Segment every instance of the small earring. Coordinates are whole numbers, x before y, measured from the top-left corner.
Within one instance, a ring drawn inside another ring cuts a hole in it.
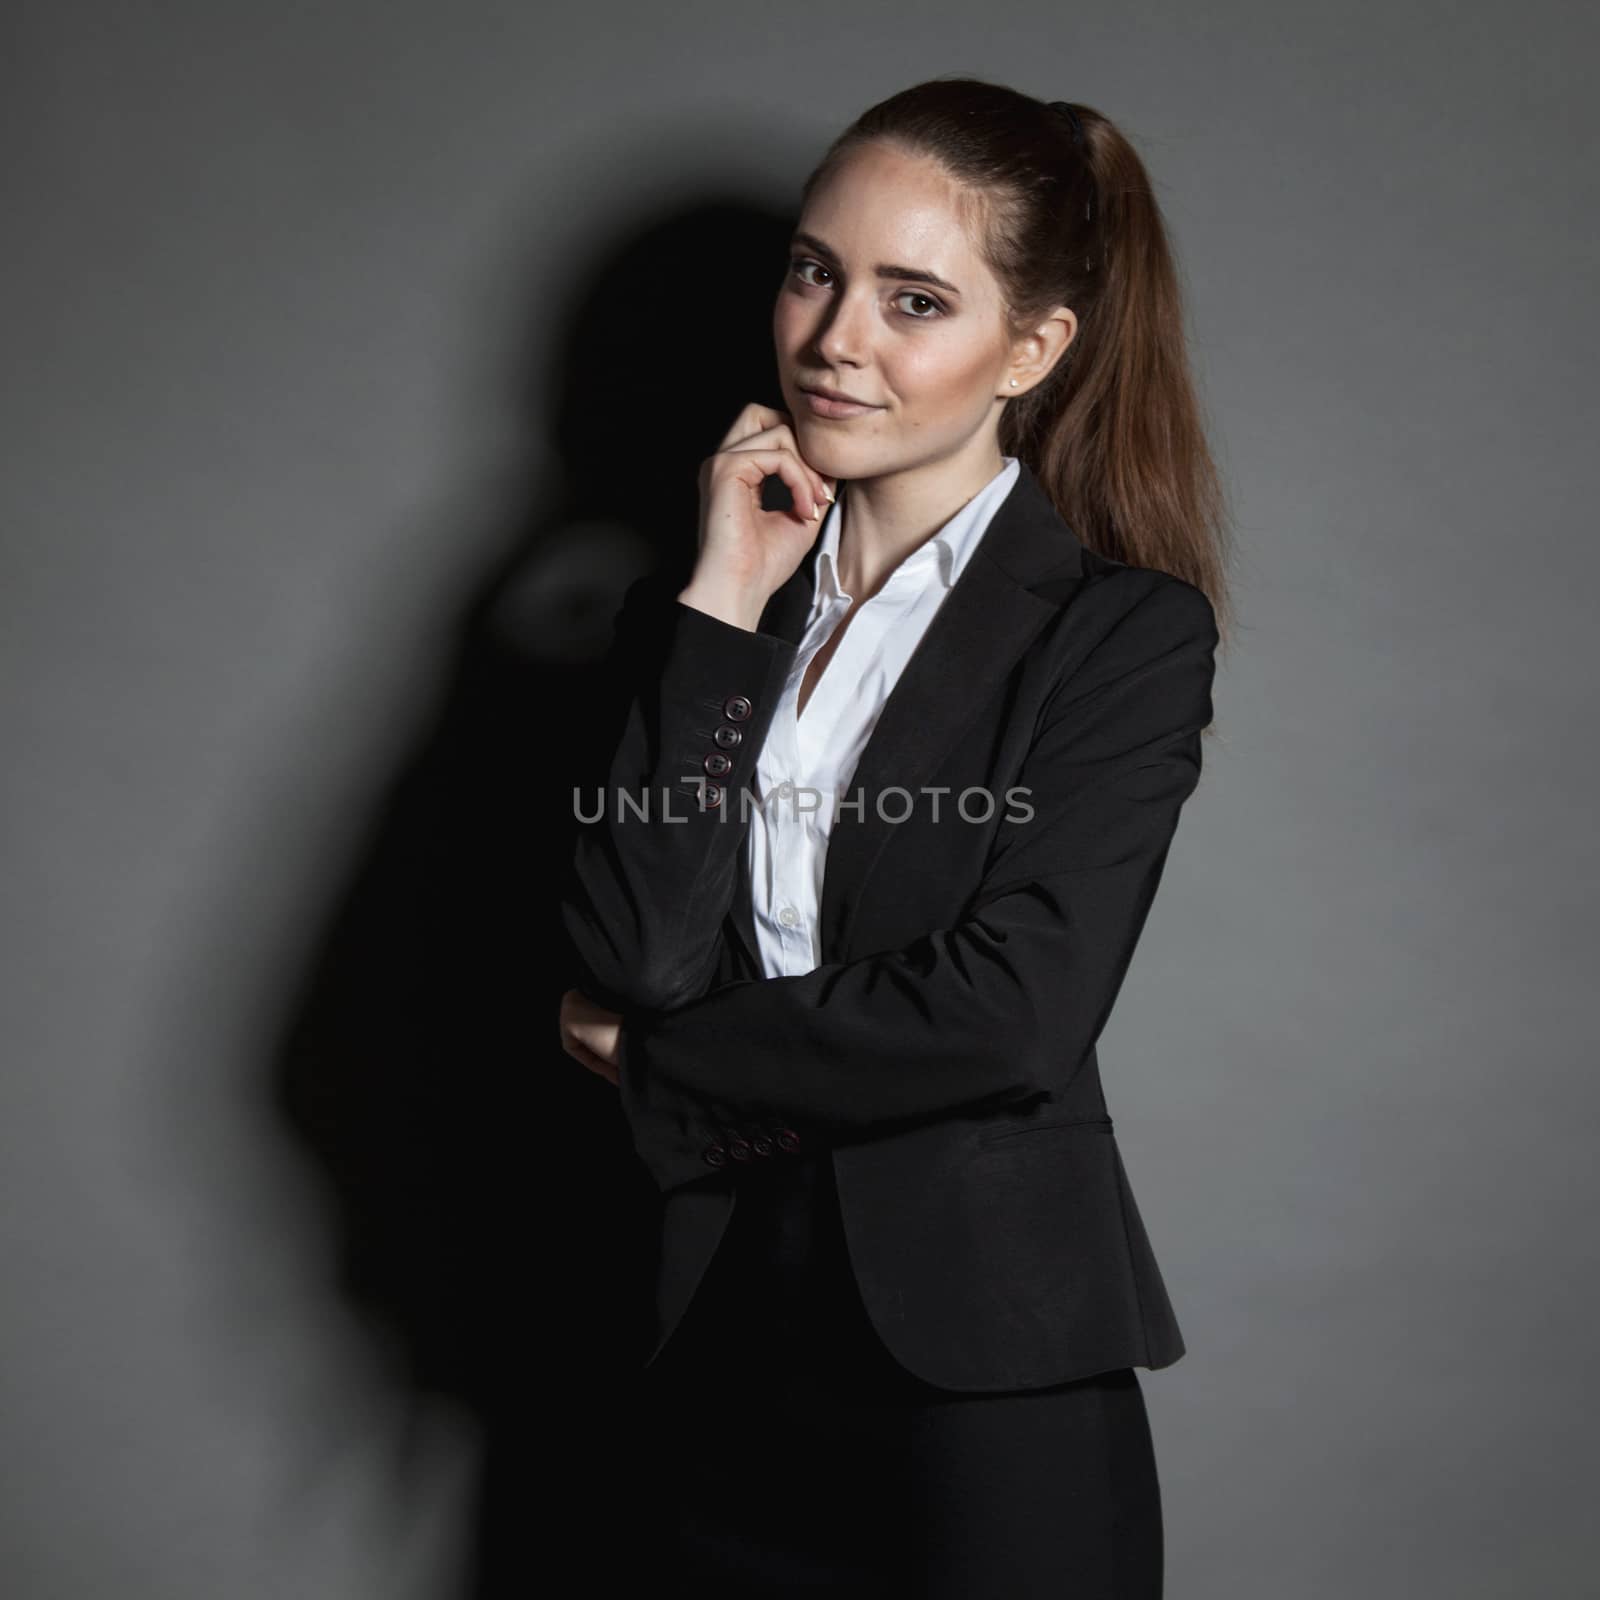
[[[1010,384],[1013,388],[1018,386],[1018,381],[1014,378],[1010,380]]]

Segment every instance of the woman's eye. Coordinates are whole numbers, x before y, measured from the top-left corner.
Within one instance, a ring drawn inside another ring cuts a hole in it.
[[[800,277],[802,282],[811,282],[803,276],[805,268],[814,267],[817,271],[825,273],[829,270],[819,263],[803,258],[798,258],[790,261],[790,271]]]
[[[921,312],[910,312],[906,313],[914,320],[932,320],[936,317],[943,314],[943,308],[938,301],[931,296],[919,291],[904,291],[896,298],[909,298],[924,302],[933,308],[932,314]]]

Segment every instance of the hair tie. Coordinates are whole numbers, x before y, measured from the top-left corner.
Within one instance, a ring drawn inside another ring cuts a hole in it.
[[[1049,107],[1064,116],[1070,125],[1075,143],[1082,147],[1085,141],[1084,131],[1080,120],[1073,108],[1068,102],[1059,100],[1050,102]]]
[[[1061,100],[1048,102],[1049,108],[1063,116],[1070,125],[1074,142],[1082,152],[1085,148],[1085,137],[1082,124],[1076,112],[1068,102]],[[1093,222],[1093,195],[1085,203],[1085,222]],[[1085,265],[1087,270],[1091,264],[1087,260]]]

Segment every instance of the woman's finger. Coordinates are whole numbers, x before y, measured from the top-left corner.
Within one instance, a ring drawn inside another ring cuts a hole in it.
[[[730,449],[768,430],[785,425],[787,421],[786,415],[779,410],[756,403],[750,403],[742,409],[718,446],[719,450]]]
[[[813,522],[817,518],[819,507],[825,503],[815,475],[792,451],[780,448],[749,448],[742,447],[713,456],[711,466],[715,484],[731,479],[744,484],[756,494],[767,476],[779,476],[789,489],[793,503],[793,514],[800,522]]]
[[[719,451],[744,450],[767,448],[785,448],[792,452],[813,480],[816,501],[830,501],[837,485],[806,463],[800,451],[791,415],[787,412],[753,403],[745,407],[720,444]]]
[[[619,1084],[618,1069],[569,1032],[563,1032],[562,1042],[564,1050],[587,1069],[604,1078],[615,1086]]]

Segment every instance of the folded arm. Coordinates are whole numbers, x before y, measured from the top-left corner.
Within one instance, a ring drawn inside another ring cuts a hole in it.
[[[1094,1045],[1117,996],[1157,888],[1182,806],[1199,782],[1202,730],[1210,721],[1216,630],[1211,606],[1200,590],[1170,578],[1147,591],[1051,699],[1018,779],[1035,814],[1027,821],[1003,821],[982,882],[956,925],[855,961],[826,963],[804,975],[729,983],[672,1008],[624,1008],[619,1085],[637,1151],[662,1190],[707,1174],[706,1151],[722,1128],[771,1123],[799,1130],[803,1144],[843,1143],[1040,1096],[1062,1086]]]

